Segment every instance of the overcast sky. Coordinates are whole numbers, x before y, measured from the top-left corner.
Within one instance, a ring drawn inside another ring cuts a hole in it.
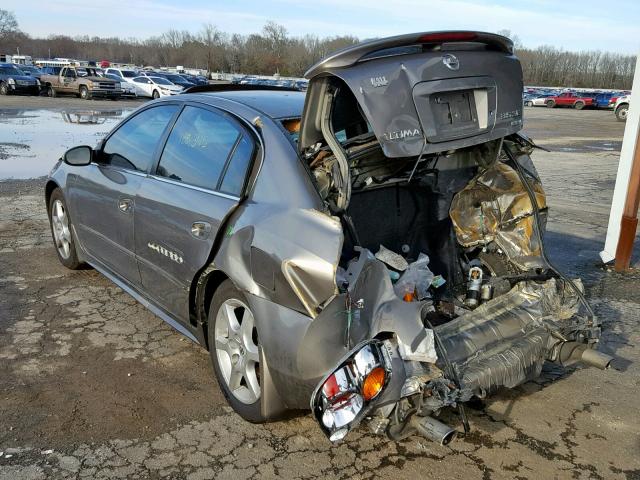
[[[597,49],[623,53],[637,53],[640,49],[640,0],[526,0],[496,0],[492,1],[464,0],[245,0],[226,1],[204,0],[64,0],[46,1],[2,0],[0,7],[14,12],[22,30],[33,36],[45,36],[52,34],[114,36],[144,38],[162,33],[170,28],[195,32],[207,21],[224,31],[245,34],[259,31],[267,20],[272,20],[285,26],[290,34],[301,35],[309,33],[324,36],[350,34],[361,38],[378,37],[411,32],[450,29],[480,30],[493,32],[507,28],[518,35],[525,46],[533,47],[546,44],[569,50]]]

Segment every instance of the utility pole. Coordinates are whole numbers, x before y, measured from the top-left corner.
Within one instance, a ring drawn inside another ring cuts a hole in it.
[[[616,270],[623,271],[629,268],[637,226],[637,216],[640,197],[640,56],[637,57],[632,89],[636,93],[632,97],[625,127],[623,142],[620,155],[605,244],[600,256],[604,264],[614,260]]]

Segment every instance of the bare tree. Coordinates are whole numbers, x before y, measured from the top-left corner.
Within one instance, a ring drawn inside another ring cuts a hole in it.
[[[499,35],[501,35],[511,39],[514,45],[514,49],[517,50],[522,49],[523,45],[519,37],[519,36],[514,33],[510,32],[512,31],[508,29],[503,29],[496,32]]]
[[[15,33],[19,31],[18,27],[18,23],[16,17],[14,13],[7,10],[0,9],[0,39],[3,39],[10,35]]]

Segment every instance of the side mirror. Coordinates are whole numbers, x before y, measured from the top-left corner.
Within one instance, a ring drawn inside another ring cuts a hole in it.
[[[92,160],[93,154],[93,149],[88,146],[78,146],[70,149],[63,155],[63,161],[68,164],[74,166],[85,166],[90,164]]]

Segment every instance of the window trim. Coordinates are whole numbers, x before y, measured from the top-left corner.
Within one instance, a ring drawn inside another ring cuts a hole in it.
[[[238,200],[244,196],[250,172],[255,161],[257,143],[254,137],[258,135],[250,135],[242,120],[228,110],[207,104],[190,101],[183,102],[178,116],[172,122],[171,127],[162,140],[162,148],[156,152],[157,156],[150,169],[150,176],[157,179],[166,179],[172,184],[185,186],[200,191],[216,194],[226,198]],[[232,148],[227,156],[216,185],[211,188],[201,187],[184,182],[167,178],[158,174],[158,169],[161,158],[169,138],[178,120],[187,106],[207,110],[228,120],[232,124],[238,128],[239,133]],[[253,147],[252,152],[252,156],[244,176],[241,192],[238,196],[220,190],[223,181],[230,162],[243,136],[248,138],[252,143]]]

